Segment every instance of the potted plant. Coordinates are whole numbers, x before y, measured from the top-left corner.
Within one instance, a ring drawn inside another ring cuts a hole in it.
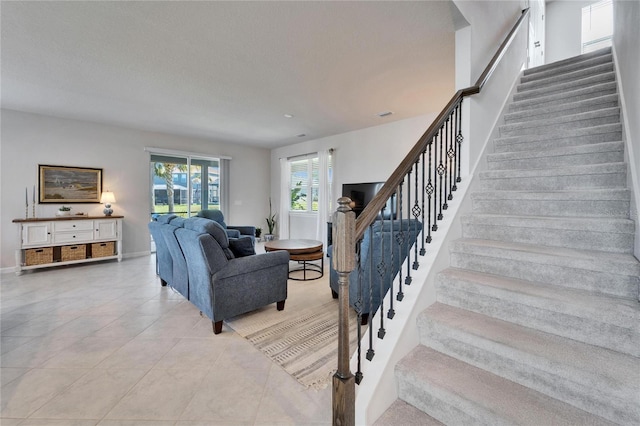
[[[268,227],[268,234],[265,234],[265,241],[270,241],[274,239],[273,231],[274,231],[276,224],[276,213],[272,213],[272,207],[271,198],[269,198],[269,207],[270,205],[269,215],[266,219],[266,220]]]
[[[58,208],[57,216],[65,216],[70,215],[71,206],[62,206]]]
[[[260,242],[260,236],[261,238],[262,231],[261,227],[256,227],[255,230],[255,236],[258,242],[259,240]]]

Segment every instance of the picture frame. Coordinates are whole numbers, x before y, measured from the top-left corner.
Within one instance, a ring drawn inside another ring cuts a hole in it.
[[[66,166],[39,165],[39,203],[54,203],[63,204],[74,203],[99,203],[102,191],[102,184],[103,168],[72,167]]]

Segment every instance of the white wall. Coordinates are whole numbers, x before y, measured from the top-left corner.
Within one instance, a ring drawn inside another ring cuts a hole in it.
[[[640,260],[640,118],[640,80],[637,73],[640,68],[640,8],[640,1],[626,1],[614,0],[614,28],[613,45],[619,81],[621,103],[623,108],[623,114],[625,129],[625,145],[629,167],[628,181],[632,192],[631,218],[636,221],[635,255]]]
[[[271,155],[271,195],[275,206],[279,205],[280,171],[279,159],[292,157],[334,148],[334,184],[335,192],[333,197],[336,201],[341,195],[342,183],[372,182],[385,181],[391,174],[438,114],[433,113],[333,136],[313,140],[272,150]],[[315,215],[310,218],[304,218],[298,214],[290,223],[290,238],[307,238],[316,232]]]
[[[149,253],[149,233],[147,227],[150,211],[149,153],[144,151],[145,146],[155,147],[231,157],[229,224],[246,225],[261,225],[268,212],[269,180],[269,150],[252,148],[193,138],[141,131],[75,120],[69,120],[2,109],[1,114],[0,200],[1,266],[3,272],[15,266],[15,251],[18,239],[17,226],[10,221],[15,218],[25,218],[24,196],[25,187],[29,187],[29,199],[33,185],[37,185],[38,164],[45,164],[103,168],[103,187],[115,193],[117,203],[113,205],[114,213],[124,215],[123,232],[124,257]],[[102,206],[97,204],[73,204],[73,211],[102,215]],[[37,217],[50,217],[54,215],[57,205],[37,205]]]
[[[546,3],[546,52],[545,59],[546,63],[551,63],[581,54],[581,32],[582,8],[597,1],[595,0],[580,0],[562,1],[559,0]]]

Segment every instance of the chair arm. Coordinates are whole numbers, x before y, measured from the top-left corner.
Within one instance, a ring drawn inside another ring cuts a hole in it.
[[[226,231],[228,238],[240,238],[241,234],[240,231],[233,229],[231,229],[227,228]]]
[[[237,230],[239,231],[241,235],[246,235],[255,236],[255,230],[256,230],[255,226],[232,226],[228,225],[226,229],[233,230]]]

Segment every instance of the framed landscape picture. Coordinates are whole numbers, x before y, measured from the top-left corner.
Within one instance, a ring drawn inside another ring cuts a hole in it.
[[[102,190],[102,168],[96,168],[72,167],[61,166],[39,165],[39,203],[99,203]]]

